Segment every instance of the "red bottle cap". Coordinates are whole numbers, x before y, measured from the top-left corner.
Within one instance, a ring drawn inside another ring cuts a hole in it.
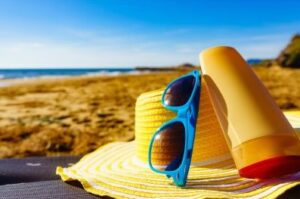
[[[300,170],[300,157],[298,156],[281,156],[273,158],[272,158],[262,161],[256,163],[241,169],[239,171],[240,176],[248,178],[268,179],[271,178],[280,177],[285,175],[294,173]]]

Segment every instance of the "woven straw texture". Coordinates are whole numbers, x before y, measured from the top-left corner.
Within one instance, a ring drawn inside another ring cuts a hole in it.
[[[230,153],[228,148],[216,115],[214,111],[213,106],[209,97],[206,84],[203,80],[202,87],[199,114],[197,121],[197,126],[195,135],[194,148],[192,159],[192,165],[200,165],[204,163],[211,163],[230,158]],[[135,119],[135,129],[136,151],[136,155],[140,161],[146,164],[148,160],[148,151],[149,143],[155,131],[165,122],[171,119],[176,115],[172,112],[167,110],[162,106],[161,101],[163,89],[145,93],[138,97],[136,104]],[[155,162],[155,159],[160,160],[165,158],[160,155],[156,157],[152,155],[152,162]]]
[[[81,182],[85,190],[91,193],[101,196],[109,196],[117,198],[275,198],[285,191],[295,186],[300,184],[300,172],[290,176],[277,179],[262,181],[240,178],[232,160],[230,156],[227,156],[228,152],[225,141],[222,135],[217,122],[215,124],[214,113],[209,111],[209,99],[205,103],[205,90],[202,91],[200,108],[207,111],[201,111],[198,121],[199,126],[204,125],[197,129],[195,141],[195,150],[193,154],[198,153],[202,155],[193,155],[193,165],[189,171],[187,186],[184,188],[177,187],[172,184],[172,180],[150,171],[147,164],[147,155],[148,142],[156,129],[164,122],[174,117],[174,114],[162,108],[160,102],[162,90],[145,93],[138,99],[136,107],[136,140],[131,142],[118,142],[106,145],[91,153],[85,156],[76,164],[68,168],[57,167],[57,174],[61,176],[62,180],[67,181],[77,180]],[[300,130],[300,111],[292,111],[284,113],[296,130]],[[207,131],[202,130],[202,128],[207,129]]]

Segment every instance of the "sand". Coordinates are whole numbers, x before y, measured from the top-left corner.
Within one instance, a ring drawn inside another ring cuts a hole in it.
[[[171,80],[187,72],[188,71],[182,71],[164,72],[158,72],[147,74],[135,75],[79,77],[52,79],[37,79],[24,82],[19,80],[9,86],[0,88],[0,158],[35,156],[81,155],[92,151],[106,143],[114,141],[129,141],[134,139],[134,109],[136,97],[142,93],[164,87]],[[279,69],[277,66],[270,69],[262,68],[256,68],[255,71],[268,88],[278,104],[282,109],[295,108],[300,108],[300,70]]]

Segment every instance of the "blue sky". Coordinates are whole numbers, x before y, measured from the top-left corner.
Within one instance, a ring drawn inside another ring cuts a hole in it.
[[[216,45],[228,45],[236,47],[245,58],[271,58],[277,56],[280,51],[287,43],[294,33],[300,33],[300,1],[260,1],[256,0],[248,1],[229,0],[225,1],[199,1],[153,0],[149,1],[135,0],[35,0],[0,0],[0,67],[4,68],[17,67],[84,67],[158,66],[175,65],[186,62],[198,64],[198,55],[201,50]]]

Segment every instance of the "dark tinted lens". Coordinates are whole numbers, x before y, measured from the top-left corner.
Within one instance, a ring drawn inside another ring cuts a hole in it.
[[[195,77],[193,76],[187,76],[187,77],[179,79],[171,84],[166,92],[164,96],[164,104],[172,106],[180,106],[185,104],[189,99],[192,93],[194,87],[195,81]]]
[[[182,161],[184,151],[185,143],[185,132],[183,124],[179,122],[176,122],[169,125],[164,128],[154,137],[154,141],[152,147],[151,162],[154,168],[158,170],[165,171],[172,171],[177,169],[180,165]]]

